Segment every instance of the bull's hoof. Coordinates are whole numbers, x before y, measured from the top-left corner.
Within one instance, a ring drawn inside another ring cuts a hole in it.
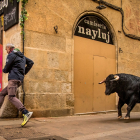
[[[118,119],[121,119],[122,117],[123,116],[118,116]]]
[[[127,120],[131,118],[129,117],[125,117],[126,118],[123,118]]]

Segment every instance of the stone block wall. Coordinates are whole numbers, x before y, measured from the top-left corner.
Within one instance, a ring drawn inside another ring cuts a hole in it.
[[[72,92],[72,47],[74,43],[72,38],[71,32],[72,26],[59,16],[57,12],[62,12],[61,5],[56,9],[61,11],[56,12],[52,10],[55,9],[54,4],[55,1],[48,1],[44,0],[40,1],[34,0],[36,1],[29,1],[26,8],[29,14],[29,18],[26,22],[25,27],[25,55],[34,61],[34,65],[33,68],[25,78],[25,90],[26,94],[25,101],[25,106],[30,110],[34,110],[34,116],[56,116],[73,115],[74,103],[74,96]],[[58,25],[58,33],[55,32],[54,27]],[[58,1],[59,4],[63,3]],[[62,13],[65,14],[66,11]]]
[[[121,34],[121,37],[119,37],[119,45],[123,51],[123,53],[120,53],[118,59],[118,70],[119,74],[121,72],[133,74],[139,76],[140,76],[139,66],[140,60],[140,55],[139,51],[140,47],[140,43],[139,41],[127,38],[125,39]],[[123,3],[122,7],[124,10],[125,17],[124,28],[125,32],[129,34],[133,34],[137,36],[140,36],[140,29],[139,31],[140,26],[139,22],[140,18],[139,12],[140,8],[139,6],[140,2],[135,0],[133,1],[129,0],[125,0]]]
[[[121,49],[122,47],[123,53],[120,53],[118,59],[118,72],[121,73],[127,73],[135,75],[140,77],[140,71],[139,67],[140,61],[140,41],[135,40],[127,38],[124,41],[123,38],[119,38],[120,45]],[[122,7],[124,11],[125,16],[124,18],[125,20],[124,25],[124,29],[126,33],[135,35],[140,37],[140,12],[139,14],[140,8],[140,1],[134,0],[126,0],[122,3]],[[140,105],[138,104],[136,104],[136,105],[132,111],[136,111],[134,112],[140,111]],[[122,110],[125,112],[126,112],[127,105],[125,105]]]

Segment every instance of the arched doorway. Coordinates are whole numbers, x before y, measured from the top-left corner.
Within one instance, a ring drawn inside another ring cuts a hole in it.
[[[112,34],[108,27],[103,20],[96,16],[90,15],[89,15],[82,17],[78,22],[75,30],[74,37],[74,85],[75,107],[75,113],[81,113],[94,112],[111,110],[115,110],[116,108],[116,96],[117,95],[113,94],[109,96],[105,96],[104,91],[105,93],[105,87],[106,86],[97,84],[102,80],[106,78],[109,74],[115,74],[116,72],[116,47],[113,45]]]

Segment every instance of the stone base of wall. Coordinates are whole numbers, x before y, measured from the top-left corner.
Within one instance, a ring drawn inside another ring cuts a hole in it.
[[[51,94],[47,93],[49,94],[26,94],[25,97],[25,106],[27,110],[32,111],[33,111],[33,117],[51,117],[66,116],[70,116],[74,114],[74,95],[70,93],[64,94]],[[3,104],[1,109],[0,110],[0,117],[3,118],[11,118],[22,117],[22,113],[20,111],[18,117],[18,110],[9,102],[8,97],[9,96],[6,96]],[[17,98],[19,98],[22,103],[23,101],[23,95],[20,88],[19,93],[18,95],[17,93]]]
[[[33,112],[32,118],[33,117],[53,117],[68,116],[72,116],[74,113],[74,108],[67,108],[63,109],[58,109],[54,110],[50,109],[52,110],[46,109],[44,109],[40,110],[42,109],[38,109],[28,110],[32,112]],[[20,112],[19,117],[22,117],[22,115]]]
[[[16,118],[18,113],[18,110],[14,107],[16,106],[12,105],[8,99],[8,96],[6,96],[3,104],[0,110],[0,118]]]
[[[66,116],[70,116],[74,114],[74,109],[72,108],[64,108],[66,109],[62,109],[50,110],[31,110],[29,111],[33,111],[33,117],[53,117]]]
[[[25,99],[25,106],[28,111],[33,111],[33,117],[52,117],[65,116],[69,116],[74,114],[74,95],[70,93],[65,94],[53,93],[54,94],[48,93],[42,93],[40,94],[26,94]],[[23,101],[23,94],[20,94],[20,100]],[[20,114],[20,118],[22,116],[21,112]]]

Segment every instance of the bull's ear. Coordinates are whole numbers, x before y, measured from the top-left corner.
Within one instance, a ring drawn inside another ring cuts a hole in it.
[[[106,80],[106,79],[102,81],[97,84],[101,84],[105,82]]]

